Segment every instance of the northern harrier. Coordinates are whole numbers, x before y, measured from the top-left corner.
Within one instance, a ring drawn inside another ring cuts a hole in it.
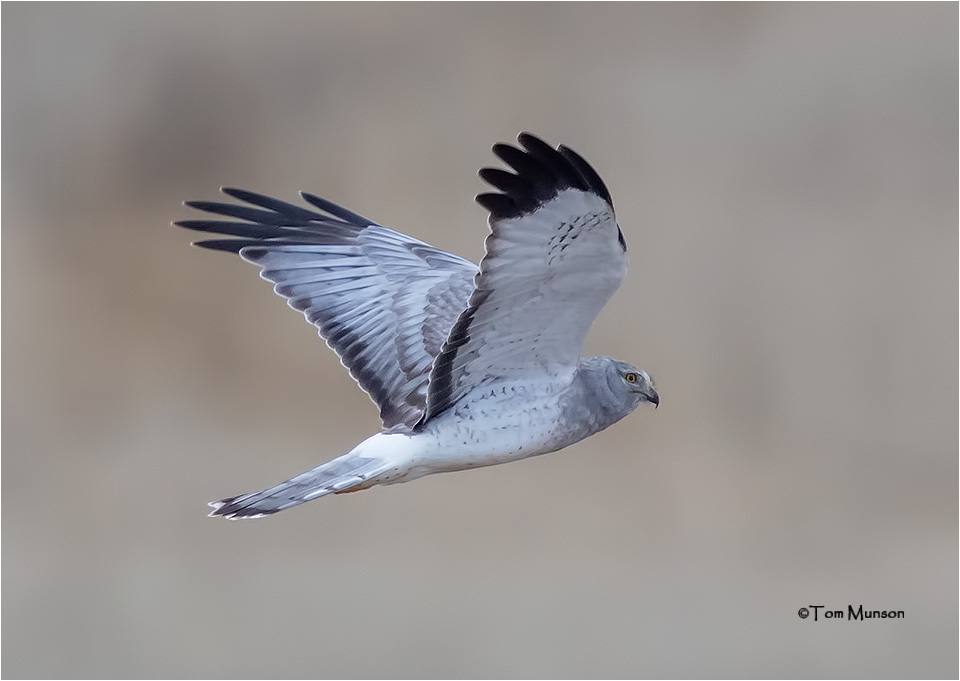
[[[601,178],[578,154],[563,146],[554,149],[530,133],[518,135],[520,148],[498,143],[492,151],[515,172],[485,167],[479,175],[498,192],[480,194],[476,200],[489,211],[490,230],[481,266],[390,229],[312,194],[300,195],[320,212],[247,191],[225,188],[221,191],[247,205],[196,201],[185,205],[231,219],[181,221],[179,227],[235,237],[195,242],[200,247],[233,252],[261,268],[261,277],[273,283],[275,292],[306,317],[380,409],[383,429],[340,457],[268,489],[212,502],[214,517],[249,518],[271,514],[326,495],[409,481],[429,474],[499,464],[560,450],[618,422],[643,402],[660,403],[648,373],[609,357],[581,357],[581,345],[593,320],[624,279],[627,267],[625,240],[615,218],[611,197]]]

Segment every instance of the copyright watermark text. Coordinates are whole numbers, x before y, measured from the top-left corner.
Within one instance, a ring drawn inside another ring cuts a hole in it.
[[[823,605],[809,605],[798,610],[798,615],[802,620],[811,617],[815,622],[821,619],[835,619],[853,621],[863,621],[869,619],[905,619],[905,614],[903,610],[866,610],[862,604],[857,606],[848,605],[846,610],[829,608]]]

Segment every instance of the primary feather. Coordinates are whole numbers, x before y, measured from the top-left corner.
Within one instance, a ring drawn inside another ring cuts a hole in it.
[[[261,267],[261,277],[275,284],[273,289],[315,326],[360,386],[377,402],[384,428],[415,425],[425,410],[428,373],[444,339],[469,297],[477,267],[471,262],[375,223],[327,201],[304,193],[304,197],[327,213],[321,213],[248,191],[226,188],[222,192],[261,208],[214,202],[188,202],[187,206],[247,222],[189,220],[175,223],[192,230],[235,236],[240,238],[197,241],[198,246],[239,253],[242,258]]]

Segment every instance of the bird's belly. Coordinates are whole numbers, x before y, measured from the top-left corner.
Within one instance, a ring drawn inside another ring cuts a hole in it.
[[[423,452],[420,463],[431,472],[452,471],[504,463],[554,451],[562,446],[557,435],[557,427],[560,410],[557,395],[550,392],[535,394],[527,388],[505,387],[471,393],[427,427],[434,445],[429,452]]]

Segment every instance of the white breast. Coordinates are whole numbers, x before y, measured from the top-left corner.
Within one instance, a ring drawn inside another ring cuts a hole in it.
[[[557,448],[556,429],[560,410],[556,385],[535,387],[528,384],[498,384],[473,391],[447,412],[430,422],[425,430],[415,436],[422,446],[415,469],[419,476],[435,472],[460,470],[509,462],[553,451]]]

